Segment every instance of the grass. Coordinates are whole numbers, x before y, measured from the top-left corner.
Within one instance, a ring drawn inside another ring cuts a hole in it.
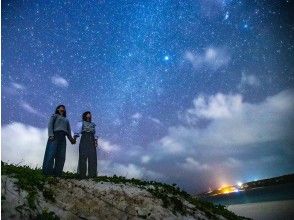
[[[18,166],[10,164],[7,164],[1,161],[1,167],[2,175],[11,175],[18,180],[16,183],[21,189],[25,190],[28,194],[27,198],[28,204],[30,208],[35,209],[36,207],[35,200],[38,190],[43,191],[44,185],[46,178],[42,173],[40,169],[37,168],[33,169],[27,166]]]
[[[247,218],[240,217],[229,211],[223,205],[215,205],[212,203],[201,200],[192,196],[183,190],[180,189],[175,183],[171,185],[164,183],[152,181],[146,181],[134,178],[128,179],[122,176],[117,176],[115,175],[111,177],[107,176],[99,176],[91,179],[97,182],[109,182],[117,184],[124,184],[128,183],[147,190],[155,197],[161,199],[163,207],[171,209],[174,214],[180,213],[182,215],[186,215],[187,211],[182,201],[184,199],[196,206],[195,211],[200,210],[204,212],[208,217],[217,219],[217,215],[221,215],[230,220],[241,219],[245,219]],[[19,166],[2,162],[1,163],[1,167],[2,175],[10,175],[18,179],[17,185],[22,189],[28,192],[27,200],[30,208],[35,209],[36,207],[35,201],[38,190],[42,191],[44,198],[52,202],[55,202],[54,192],[51,191],[50,188],[44,187],[45,183],[54,184],[56,183],[57,179],[53,177],[44,176],[40,168],[33,169],[27,166]],[[79,179],[77,174],[66,172],[62,175],[62,179]],[[42,219],[56,219],[52,213],[43,212],[42,215],[44,215]]]
[[[42,213],[37,215],[36,218],[36,219],[45,220],[59,220],[61,219],[57,216],[56,215],[54,212],[48,212],[47,210],[43,210],[43,211]]]

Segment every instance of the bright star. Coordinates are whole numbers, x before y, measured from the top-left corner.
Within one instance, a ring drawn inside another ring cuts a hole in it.
[[[165,61],[167,61],[171,58],[170,57],[166,55],[164,58]]]

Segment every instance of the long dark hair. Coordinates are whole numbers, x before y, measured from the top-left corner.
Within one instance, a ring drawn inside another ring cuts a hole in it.
[[[91,123],[92,115],[90,111],[87,111],[83,113],[82,116],[82,120],[85,121],[86,121],[86,115],[89,114],[90,114],[91,118],[90,116],[90,121]]]
[[[64,112],[63,116],[66,117],[66,109],[64,105],[58,105],[55,110],[55,114],[59,114],[60,116],[60,114],[58,110],[61,106],[62,107],[64,108]]]

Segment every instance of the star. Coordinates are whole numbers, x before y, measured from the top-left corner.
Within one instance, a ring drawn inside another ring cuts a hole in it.
[[[167,55],[165,57],[164,55],[164,60],[167,61],[171,58]]]

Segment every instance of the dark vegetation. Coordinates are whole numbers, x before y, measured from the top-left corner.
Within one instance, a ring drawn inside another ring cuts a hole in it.
[[[132,178],[128,179],[122,176],[117,176],[115,175],[111,177],[107,176],[99,176],[95,178],[90,178],[93,180],[100,183],[107,182],[118,184],[131,184],[146,190],[156,197],[161,199],[163,207],[171,209],[175,215],[179,213],[186,216],[188,210],[182,201],[184,199],[195,205],[195,211],[200,210],[204,212],[209,218],[218,219],[217,215],[221,215],[229,219],[247,219],[243,217],[240,217],[229,211],[223,205],[214,205],[213,203],[207,202],[192,196],[183,190],[182,190],[175,184],[169,185],[169,184],[152,181],[146,181]],[[17,185],[22,189],[28,192],[27,200],[30,208],[32,209],[36,209],[35,201],[38,190],[42,192],[45,199],[52,202],[55,202],[54,192],[45,187],[45,183],[53,184],[57,181],[57,178],[44,176],[40,168],[33,169],[27,166],[18,166],[1,162],[1,167],[2,175],[9,175],[18,179]],[[39,216],[43,219],[59,219],[54,213],[45,211]],[[69,172],[64,172],[62,178],[65,179],[79,179],[77,175]]]
[[[250,189],[258,187],[262,187],[275,185],[282,184],[290,183],[294,183],[294,174],[287,174],[289,175],[285,175],[277,177],[265,179],[249,182],[243,184],[245,189]]]

